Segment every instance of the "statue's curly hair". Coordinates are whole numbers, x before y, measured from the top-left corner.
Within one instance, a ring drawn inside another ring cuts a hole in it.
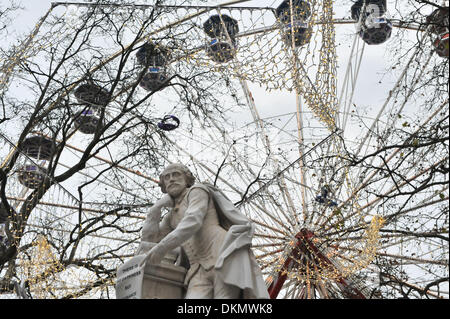
[[[192,187],[190,186],[194,185],[196,179],[195,178],[190,170],[185,165],[177,163],[173,163],[175,164],[169,164],[160,175],[159,177],[159,181],[158,185],[160,186],[162,193],[167,193],[165,183],[164,185],[163,176],[166,171],[175,169],[179,170],[183,173],[184,173],[186,177],[187,187]]]

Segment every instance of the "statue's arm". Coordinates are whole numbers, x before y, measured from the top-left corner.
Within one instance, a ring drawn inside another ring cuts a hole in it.
[[[142,233],[141,240],[147,242],[152,242],[157,243],[168,234],[173,230],[170,226],[170,217],[168,213],[160,223],[158,217],[158,220],[150,218],[146,218],[142,229]]]
[[[170,226],[170,218],[169,214],[165,216],[161,222],[161,211],[163,207],[170,207],[171,205],[170,198],[166,198],[167,195],[155,203],[150,209],[143,226],[141,240],[148,242],[158,242],[173,230]]]
[[[159,246],[164,248],[165,252],[171,250],[179,246],[192,236],[201,228],[204,219],[207,213],[208,208],[209,194],[204,190],[200,188],[193,188],[188,195],[188,207],[185,212],[184,216],[175,229],[166,236],[160,241]]]

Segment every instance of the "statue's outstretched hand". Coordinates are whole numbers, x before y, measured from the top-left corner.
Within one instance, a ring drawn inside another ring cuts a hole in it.
[[[166,253],[166,249],[159,244],[157,244],[151,249],[146,254],[144,259],[140,262],[139,266],[142,267],[147,261],[151,264],[156,265],[160,264]]]

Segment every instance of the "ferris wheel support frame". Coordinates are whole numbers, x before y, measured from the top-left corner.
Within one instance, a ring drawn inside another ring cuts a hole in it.
[[[300,182],[302,185],[306,185],[305,179],[304,164],[303,158],[304,154],[304,150],[303,125],[303,116],[300,93],[297,85],[294,83],[295,90],[296,104],[297,129],[298,139],[298,146],[299,156],[301,159],[299,162],[299,166]],[[297,62],[298,58],[296,54],[295,47],[294,12],[293,0],[289,0],[290,12],[290,20],[291,26],[290,30],[291,34],[291,44],[292,56],[293,76],[295,82],[298,79],[299,75],[297,67]],[[308,214],[307,210],[306,199],[306,195],[304,187],[300,188],[302,203],[302,209],[303,223],[305,223]],[[309,76],[307,79],[309,80]]]
[[[367,139],[372,136],[372,132],[381,115],[382,115],[385,109],[393,96],[394,93],[396,89],[400,87],[402,81],[405,76],[410,64],[413,62],[416,57],[417,53],[421,51],[421,44],[425,37],[422,37],[415,51],[411,56],[404,68],[402,72],[396,82],[392,90],[390,90],[387,98],[380,109],[370,128],[369,128],[360,145],[356,153],[357,156],[361,151],[366,142]]]
[[[356,86],[356,82],[359,75],[360,68],[365,47],[365,42],[358,40],[360,39],[359,34],[355,34],[346,71],[338,103],[338,111],[344,105],[344,109],[343,111],[344,115],[343,122],[341,128],[344,132],[346,127],[349,111],[350,106],[353,98]],[[355,48],[361,41],[362,43],[362,47],[358,54],[354,54]],[[356,69],[352,72],[354,67],[352,62],[353,56],[355,59],[355,63]],[[347,97],[347,92],[349,83],[350,81],[350,93]],[[345,90],[346,101],[344,101],[344,92]]]
[[[205,7],[201,10],[196,13],[191,14],[184,17],[155,30],[147,33],[139,38],[135,39],[131,44],[125,46],[102,61],[95,66],[90,69],[86,74],[91,74],[95,72],[105,65],[117,58],[125,51],[128,50],[137,44],[142,42],[149,38],[153,35],[161,32],[177,25],[184,22],[192,19],[214,9],[218,7],[224,7],[229,6],[235,4],[246,2],[251,0],[233,0],[220,4],[219,6],[211,7]],[[83,78],[82,78],[74,84],[70,86],[59,96],[57,100],[50,105],[43,113],[48,113],[58,106],[59,103],[62,98],[70,93]],[[86,5],[91,6],[96,4],[83,4],[77,3],[59,2],[55,2],[51,4],[51,9],[52,9],[60,5]]]
[[[255,101],[249,88],[247,83],[242,76],[239,76],[239,81],[242,88],[247,101],[248,106],[255,122],[261,133],[260,137],[264,146],[265,146],[268,158],[273,162],[277,171],[280,171],[279,163],[277,159],[273,157],[270,142],[264,128],[261,118],[259,114],[256,106]],[[282,197],[287,201],[286,205],[291,211],[292,217],[293,215],[298,225],[299,223],[298,218],[296,213],[295,213],[293,201],[290,195],[286,190],[285,181],[282,175],[280,178],[280,190],[284,196]],[[225,24],[221,13],[219,9],[217,9],[218,14],[220,18],[220,22],[225,32],[224,32],[230,44],[233,42]],[[240,64],[235,60],[231,61],[234,69],[238,75],[241,68],[242,69]],[[257,182],[261,185],[260,181]]]
[[[402,104],[398,110],[395,115],[392,115],[393,119],[390,125],[393,127],[400,117],[399,116],[403,109],[406,104],[414,91],[419,79],[422,75],[431,58],[431,55],[429,55],[427,60],[424,64],[419,74],[416,78],[406,95]],[[372,132],[377,122],[377,120],[375,120],[372,125],[367,134],[365,138],[366,140],[369,136],[369,141],[366,145],[366,150],[369,146],[369,143],[373,136],[374,135],[369,133]],[[388,98],[384,104],[382,109],[384,110],[385,107],[389,102],[392,96],[392,92],[400,85],[400,78],[399,81],[391,92]],[[374,156],[370,161],[370,166],[376,160]],[[382,113],[381,110],[377,118],[378,119]],[[362,143],[360,148],[357,154],[361,151],[362,147]],[[387,138],[387,136],[383,136],[383,138]],[[405,75],[403,73],[402,77]],[[362,168],[360,168],[361,173]],[[405,70],[406,72],[406,67]]]
[[[355,89],[355,85],[356,79],[359,73],[360,63],[361,65],[363,50],[364,52],[365,42],[363,45],[360,55],[359,62],[357,58],[356,62],[357,66],[356,73],[351,76],[351,70],[352,68],[351,59],[350,57],[343,85],[341,89],[341,95],[338,104],[340,108],[343,100],[344,89],[348,86],[347,82],[350,77],[351,79],[351,91],[350,96],[346,98],[346,109],[344,113],[344,118],[342,130],[344,130],[346,125],[349,112],[348,112]],[[378,119],[391,99],[396,88],[400,86],[401,81],[405,75],[409,65],[415,57],[417,52],[419,52],[419,46],[416,51],[411,57],[409,61],[397,81],[392,90],[390,91],[388,96],[382,107],[378,113],[377,118],[373,122],[371,127],[368,131],[366,135],[363,139],[359,146],[357,153],[358,155],[360,153],[364,145],[369,145],[366,142],[368,138],[372,138],[372,131]],[[397,113],[398,114],[400,113],[413,91],[412,87],[409,92],[404,101],[402,106]],[[359,43],[359,37],[356,33],[352,48],[352,53],[356,43]],[[414,27],[408,26],[407,29],[412,29],[420,31],[427,31],[418,27]],[[400,23],[394,23],[394,26],[401,28],[404,25]],[[341,182],[337,190],[339,193],[343,185]],[[420,41],[423,41],[427,33],[426,32]],[[429,61],[432,56],[429,56],[426,65]],[[425,69],[425,64],[422,69],[422,73]],[[395,116],[394,121],[398,118]],[[416,80],[414,84],[418,83]],[[375,160],[372,158],[372,162]],[[360,168],[360,174],[362,169]],[[351,57],[353,55],[351,52]]]
[[[304,227],[295,236],[296,241],[291,252],[283,264],[275,279],[268,288],[270,298],[274,299],[277,297],[287,278],[287,274],[290,268],[294,267],[302,255],[304,256],[309,253],[312,253],[312,260],[315,267],[317,267],[317,263],[313,261],[317,259],[319,263],[325,264],[321,267],[331,268],[333,272],[339,272],[334,263],[334,262],[324,255],[313,242],[313,238],[315,237],[314,233]],[[350,299],[366,299],[366,296],[357,288],[351,286],[350,282],[341,275],[338,275],[335,281],[344,295]],[[308,286],[308,292],[310,289]]]
[[[376,174],[378,170],[374,170],[352,193],[348,198],[338,205],[338,209],[343,207],[345,205],[353,198],[354,198],[357,193],[365,187]],[[447,100],[428,117],[416,130],[413,134],[413,135],[419,131],[441,111],[448,104],[448,100]],[[402,149],[399,147],[394,150],[394,151],[389,157],[385,159],[386,164],[387,163]],[[322,228],[326,223],[327,223],[330,218],[326,219],[321,225]],[[404,185],[407,183],[405,182],[402,184]],[[354,216],[355,212],[352,216]]]

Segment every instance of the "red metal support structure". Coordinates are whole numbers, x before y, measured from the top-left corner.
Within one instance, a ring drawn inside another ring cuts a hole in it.
[[[270,285],[268,289],[269,295],[271,299],[275,299],[281,290],[287,278],[287,275],[291,268],[295,267],[301,255],[305,255],[307,259],[314,263],[318,267],[323,269],[327,268],[335,273],[339,273],[339,272],[332,260],[323,254],[314,243],[313,238],[315,237],[314,233],[304,227],[295,237],[297,241],[289,256],[285,261],[276,278]],[[348,280],[339,275],[335,280],[344,295],[350,299],[366,299],[365,295],[355,287],[352,287]]]

